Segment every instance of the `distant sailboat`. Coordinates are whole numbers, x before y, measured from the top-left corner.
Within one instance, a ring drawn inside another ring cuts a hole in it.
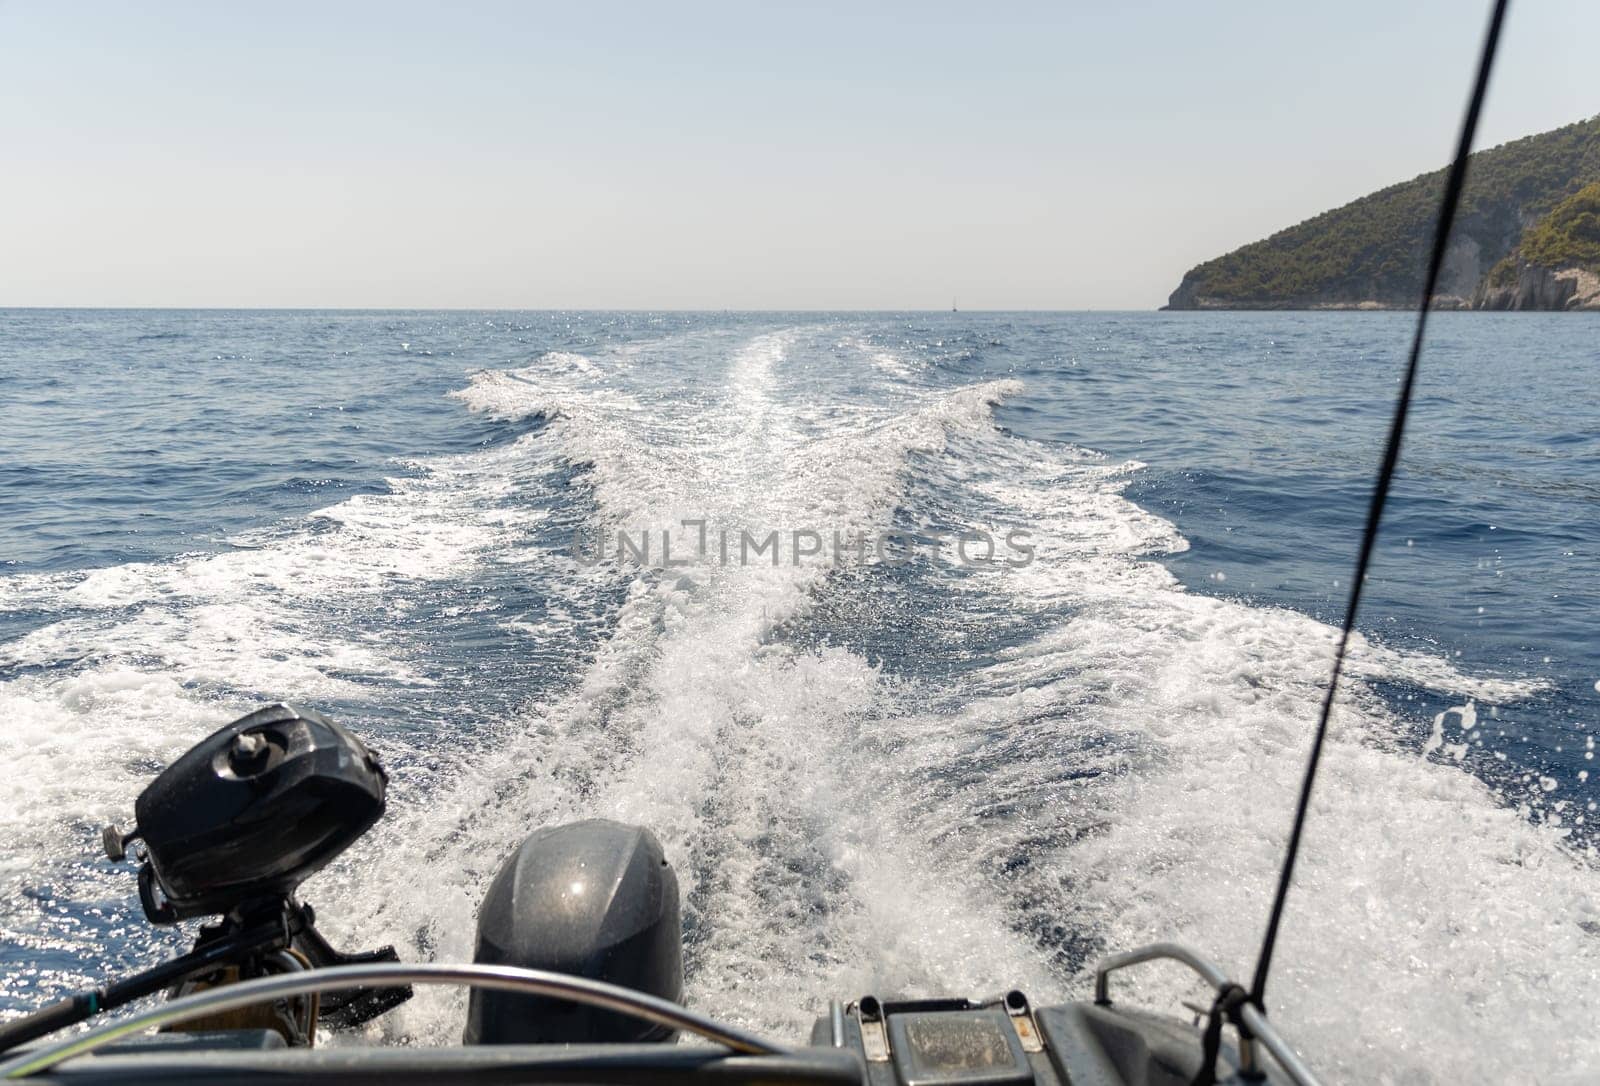
[[[957,312],[956,300],[953,296],[952,301],[951,312]]]

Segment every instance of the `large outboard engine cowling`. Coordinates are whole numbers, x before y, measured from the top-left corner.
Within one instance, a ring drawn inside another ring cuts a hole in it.
[[[647,830],[606,820],[589,820],[537,830],[507,859],[490,886],[479,912],[475,962],[557,971],[605,981],[674,1001],[681,999],[683,981],[678,883],[657,839]],[[472,991],[464,1040],[468,1044],[545,1043],[618,1043],[672,1040],[674,1032],[628,1017],[563,1001],[476,988]]]

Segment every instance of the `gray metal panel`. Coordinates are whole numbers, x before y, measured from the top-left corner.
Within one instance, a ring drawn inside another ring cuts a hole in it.
[[[968,1086],[1024,1086],[1034,1080],[1029,1060],[1007,1015],[997,1008],[968,1010],[891,1012],[888,1021],[892,1059],[903,1086],[930,1086],[959,1083]]]
[[[1077,1003],[1035,1010],[1035,1015],[1057,1069],[1073,1086],[1187,1086],[1201,1066],[1202,1051],[1201,1031],[1181,1021],[1116,1008]],[[1224,1041],[1218,1060],[1217,1082],[1244,1082],[1236,1077],[1237,1053]],[[1269,1068],[1267,1081],[1279,1085],[1285,1080]]]

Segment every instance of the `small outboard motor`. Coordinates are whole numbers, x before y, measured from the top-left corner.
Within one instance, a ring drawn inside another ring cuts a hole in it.
[[[300,883],[338,857],[383,815],[388,777],[377,755],[350,732],[316,711],[279,703],[251,713],[213,732],[166,768],[141,792],[135,803],[137,825],[126,833],[114,824],[103,828],[102,843],[108,860],[124,861],[134,843],[140,900],[148,920],[162,926],[207,916],[220,919],[200,928],[192,952],[68,1001],[70,1011],[31,1017],[9,1033],[13,1045],[164,989],[174,996],[305,968],[398,962],[393,946],[354,955],[337,950],[316,930],[314,909],[294,898]],[[274,1032],[291,1046],[311,1046],[319,1026],[343,1030],[363,1024],[411,997],[408,985],[301,994],[169,1027],[183,1032]]]
[[[158,924],[222,913],[254,903],[287,899],[301,882],[336,857],[370,828],[384,812],[387,777],[377,758],[353,735],[320,713],[280,703],[254,712],[216,731],[172,764],[144,789],[136,803],[137,828],[126,835],[109,826],[104,837],[108,856],[119,860],[129,842],[143,837],[147,854],[140,871],[140,892],[147,918]]]
[[[475,962],[557,971],[610,982],[673,1001],[681,999],[683,979],[678,883],[658,841],[648,830],[605,820],[589,820],[537,830],[507,859],[488,890],[479,913]],[[621,1015],[561,1001],[474,988],[471,995],[464,1041],[469,1044],[546,1043],[622,1043],[672,1040],[673,1031]]]

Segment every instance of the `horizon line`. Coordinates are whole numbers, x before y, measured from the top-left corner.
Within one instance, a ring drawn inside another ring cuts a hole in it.
[[[979,307],[955,309],[929,308],[837,307],[692,307],[584,306],[562,307],[511,306],[442,306],[194,305],[104,305],[82,304],[54,305],[0,305],[0,312],[25,311],[144,311],[167,312],[517,312],[540,313],[666,313],[700,314],[825,313],[1045,313],[1159,313],[1161,308],[999,308]]]
[[[1416,313],[1419,307],[1267,307],[1139,308],[977,308],[952,310],[920,308],[830,308],[796,307],[782,308],[598,307],[436,306],[257,306],[113,305],[0,305],[0,313],[53,312],[337,313],[477,313],[752,315],[771,314],[848,315],[952,314],[1204,314],[1289,313],[1372,314]],[[1435,316],[1457,313],[1581,313],[1585,310],[1527,310],[1433,309],[1429,312]]]

